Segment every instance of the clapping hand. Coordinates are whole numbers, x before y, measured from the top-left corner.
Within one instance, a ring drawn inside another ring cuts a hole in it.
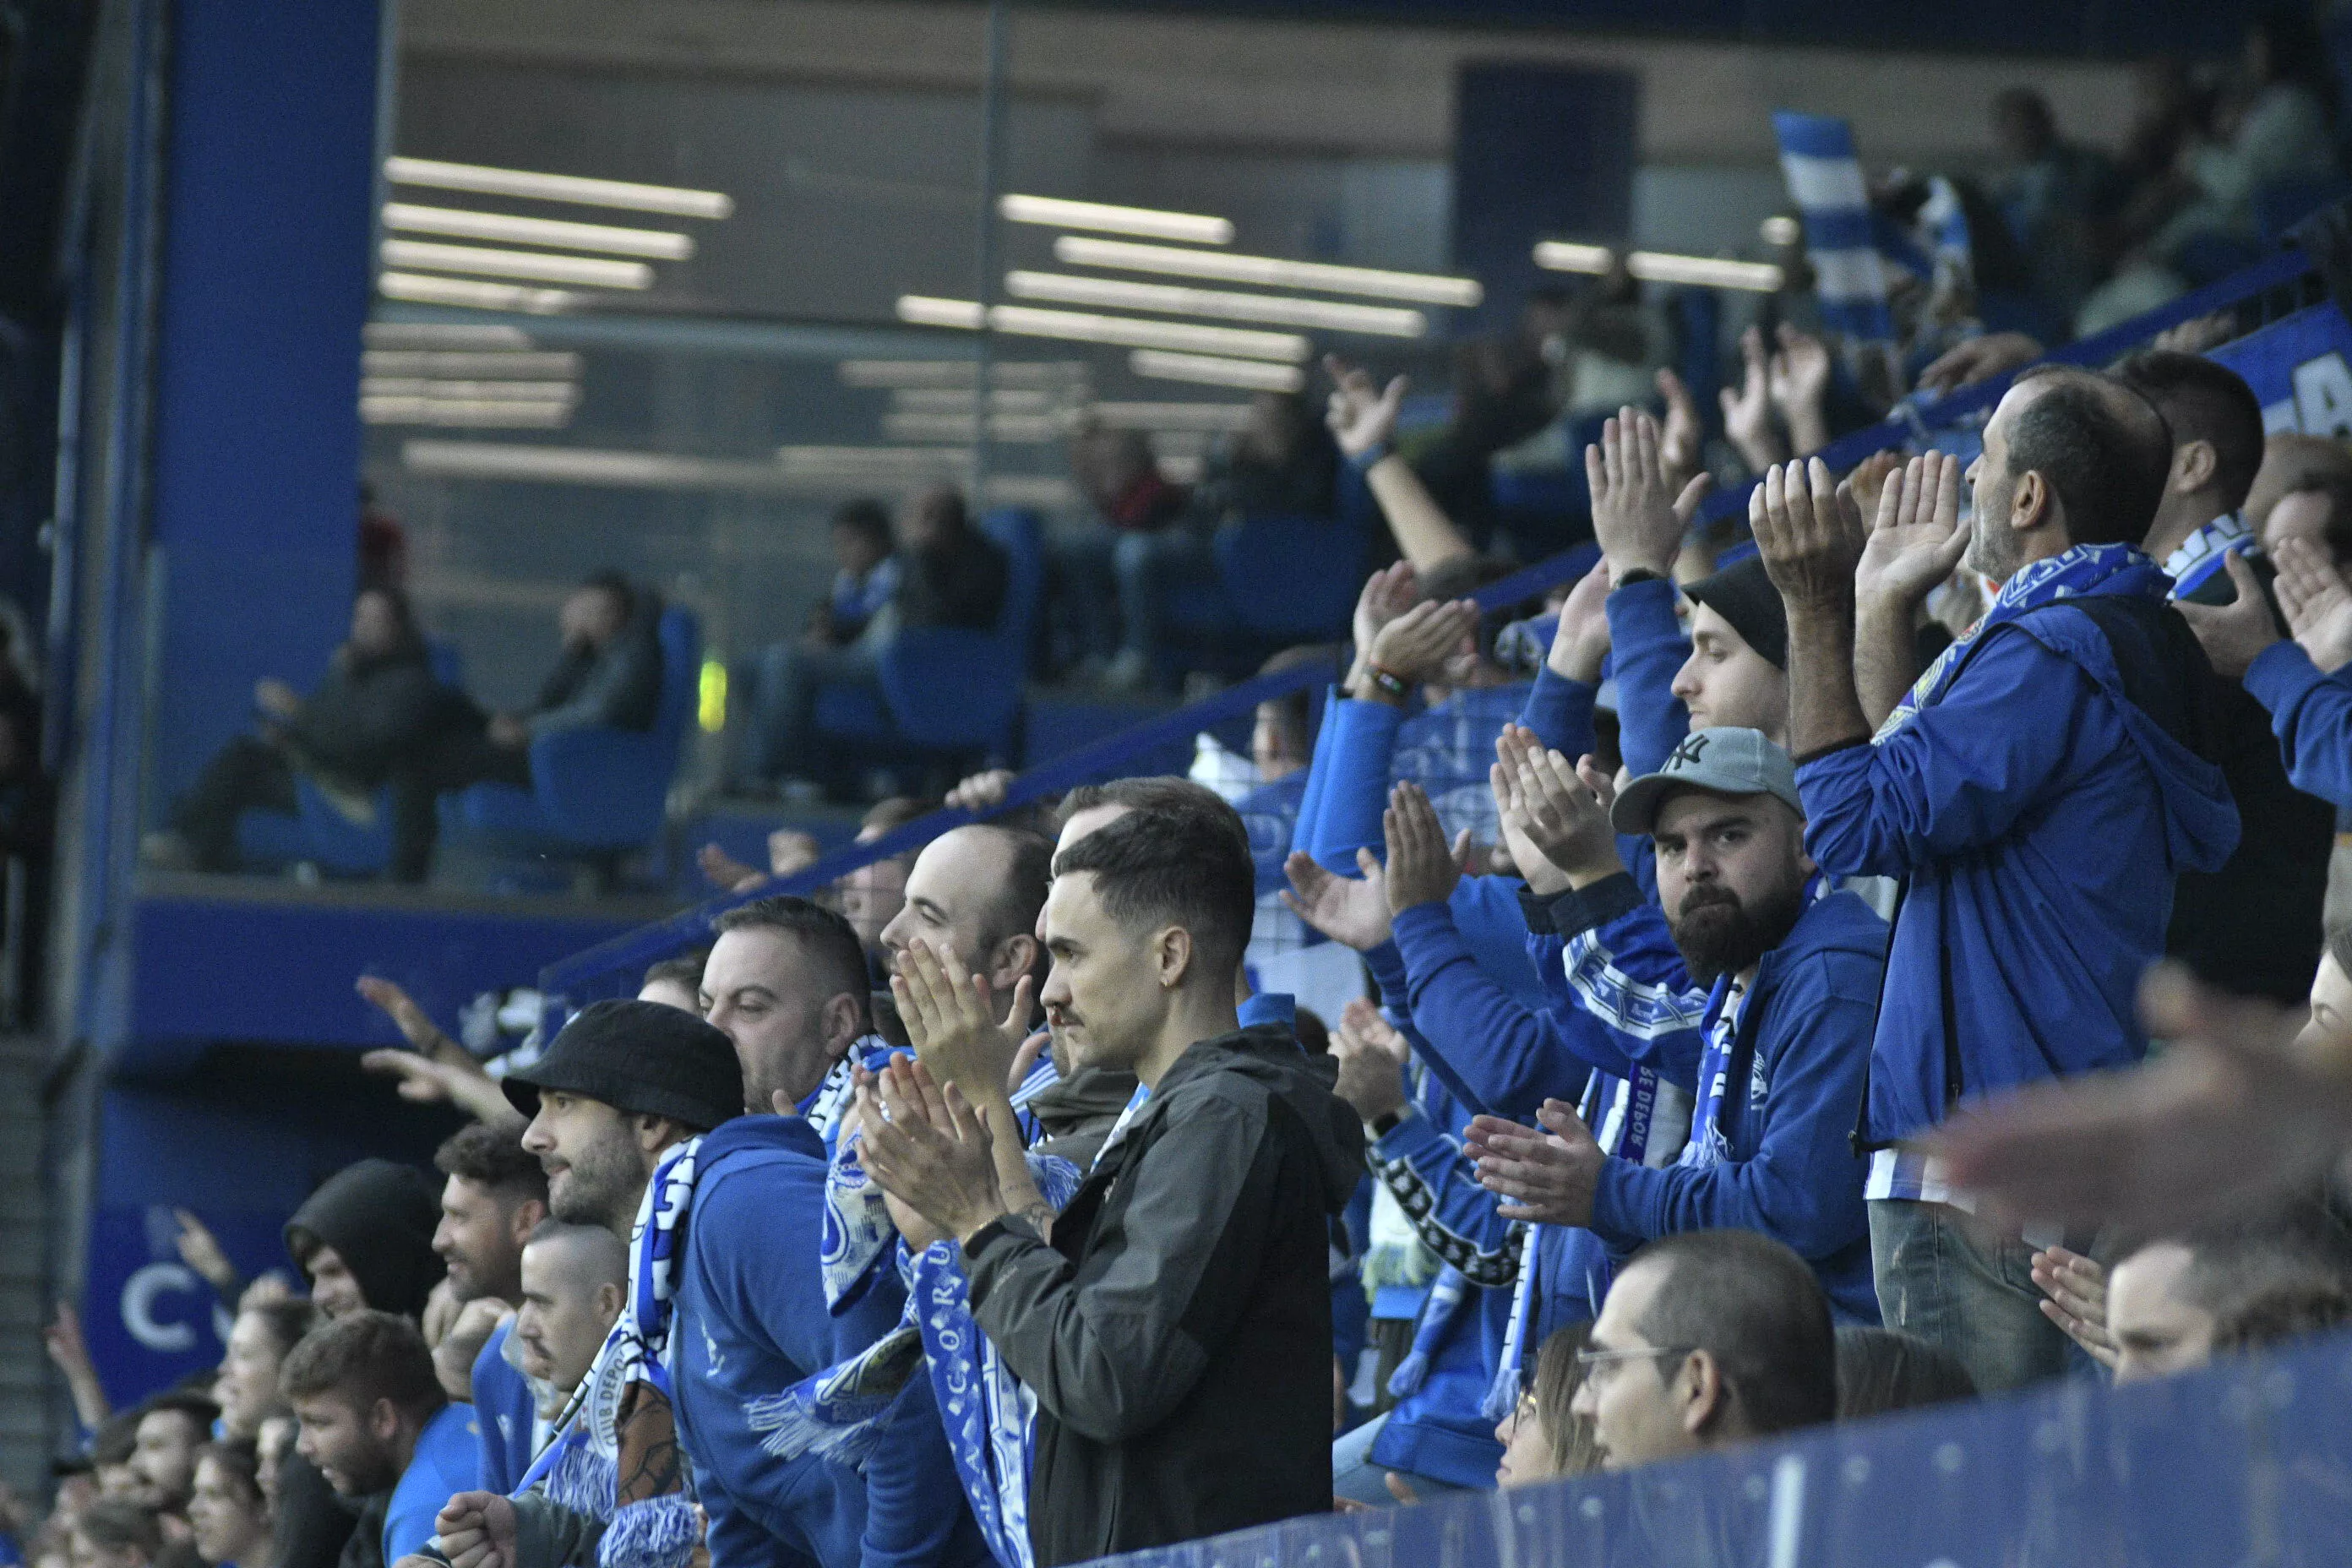
[[[993,1010],[986,977],[970,972],[949,944],[935,951],[927,940],[917,936],[902,952],[889,989],[918,1057],[937,1079],[961,1088],[967,1100],[979,1104],[991,1103],[1004,1095],[1014,1059],[1027,1036],[1034,983],[1026,973],[1016,982],[1010,1007],[1001,1019]]]
[[[1701,473],[1703,430],[1688,388],[1674,370],[1661,367],[1655,374],[1655,384],[1667,409],[1660,429],[1659,459],[1668,489],[1679,491]]]
[[[1605,800],[1613,793],[1610,780],[1589,755],[1572,767],[1562,754],[1544,749],[1531,730],[1508,726],[1496,737],[1498,764],[1508,776],[1507,812],[1513,832],[1577,888],[1622,870]]]
[[[1784,322],[1777,330],[1777,346],[1768,361],[1767,380],[1769,397],[1787,425],[1792,443],[1802,455],[1816,451],[1829,444],[1822,409],[1832,367],[1827,343]]]
[[[2105,1323],[2106,1282],[2104,1270],[2097,1262],[2059,1246],[2036,1251],[2032,1261],[2032,1277],[2045,1299],[2039,1303],[2041,1311],[2093,1357],[2111,1370],[2117,1364],[2117,1350]]]
[[[1670,571],[1693,512],[1712,481],[1704,473],[1691,479],[1678,495],[1669,488],[1661,458],[1661,434],[1657,420],[1645,412],[1628,407],[1603,425],[1601,442],[1586,447],[1585,460],[1595,533],[1614,580],[1637,568],[1664,574]]]
[[[1576,583],[1561,605],[1551,646],[1547,657],[1547,666],[1554,675],[1587,685],[1599,684],[1602,663],[1611,647],[1611,632],[1606,613],[1606,599],[1612,586],[1608,564],[1604,560]]]
[[[2332,673],[2352,660],[2352,590],[2334,563],[2310,540],[2296,538],[2283,540],[2276,552],[2278,599],[2292,635],[2320,670]],[[2246,597],[2246,589],[2241,583],[2240,596]]]
[[[1547,1100],[1538,1112],[1540,1132],[1492,1115],[1475,1116],[1466,1130],[1465,1151],[1474,1158],[1481,1184],[1505,1200],[1496,1210],[1502,1218],[1578,1226],[1590,1225],[1597,1183],[1606,1157],[1571,1105],[1558,1100]]]
[[[1291,889],[1283,893],[1283,901],[1308,926],[1333,941],[1359,952],[1368,952],[1386,942],[1391,935],[1391,916],[1383,867],[1369,848],[1360,847],[1356,853],[1361,878],[1349,879],[1329,871],[1303,851],[1293,851],[1283,867]]]
[[[994,1165],[992,1133],[985,1114],[973,1109],[952,1083],[943,1089],[924,1065],[899,1056],[857,1089],[865,1167],[886,1191],[961,1242],[1008,1212]]]
[[[1769,388],[1769,371],[1762,333],[1753,325],[1743,332],[1740,342],[1744,363],[1743,379],[1737,391],[1727,385],[1719,394],[1727,436],[1751,468],[1761,471],[1784,459],[1788,454],[1774,425]]]
[[[2216,671],[2231,679],[2242,679],[2254,658],[2283,639],[2277,620],[2254,571],[2240,552],[2231,551],[2222,563],[2236,589],[2236,599],[2225,605],[2203,605],[2183,600],[2174,605],[2190,626]],[[2309,599],[2303,600],[2308,624],[2316,635],[2326,614]],[[2298,589],[2291,585],[2284,562],[2279,581],[2282,608]],[[2302,575],[2296,584],[2314,583],[2314,579]],[[2283,549],[2283,555],[2292,558],[2294,552]]]
[[[1857,599],[1898,607],[1907,616],[1958,568],[1970,538],[1959,517],[1960,465],[1957,458],[1930,451],[1887,476],[1880,489],[1874,517],[1855,569],[1854,590]],[[1849,487],[1837,500],[1842,515],[1859,515],[1860,506],[1847,504],[1853,492]]]
[[[1474,633],[1481,612],[1475,600],[1465,599],[1449,602],[1426,602],[1416,605],[1381,627],[1370,644],[1370,663],[1412,684],[1442,679]]]
[[[1463,873],[1462,858],[1468,849],[1469,835],[1465,828],[1450,847],[1433,807],[1418,784],[1408,782],[1395,784],[1382,819],[1387,848],[1386,891],[1391,915],[1423,903],[1443,903],[1450,898]]]
[[[1323,365],[1335,384],[1327,406],[1326,424],[1342,453],[1349,458],[1357,458],[1391,441],[1409,379],[1396,375],[1382,389],[1369,373],[1333,355],[1326,355]]]
[[[1849,496],[1842,498],[1827,467],[1818,458],[1767,468],[1762,480],[1750,493],[1750,527],[1769,575],[1793,616],[1798,610],[1832,611],[1849,605],[1855,591],[1855,574],[1867,541],[1867,531]]]
[[[1415,569],[1409,561],[1401,561],[1370,574],[1360,592],[1350,623],[1355,656],[1360,662],[1368,658],[1380,630],[1421,602]]]
[[[1331,1052],[1339,1067],[1333,1092],[1368,1124],[1403,1107],[1406,1098],[1402,1075],[1410,1052],[1409,1044],[1370,1001],[1360,996],[1348,1002],[1331,1042]]]

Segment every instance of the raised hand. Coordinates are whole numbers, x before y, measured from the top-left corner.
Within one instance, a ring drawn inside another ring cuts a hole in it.
[[[242,1287],[243,1277],[225,1253],[215,1236],[193,1211],[184,1208],[174,1208],[174,1218],[180,1228],[174,1243],[183,1263],[213,1286],[224,1302],[234,1301]]]
[[[696,862],[698,868],[706,880],[713,886],[730,892],[744,891],[768,879],[768,873],[733,858],[719,845],[714,842],[706,844],[697,852]]]
[[[1596,538],[1615,579],[1636,568],[1667,574],[1680,549],[1688,520],[1710,481],[1704,474],[1690,479],[1678,496],[1669,486],[1661,460],[1661,433],[1656,420],[1647,413],[1626,406],[1616,418],[1604,422],[1601,441],[1585,448],[1585,462]]]
[[[2042,1313],[2096,1360],[2112,1370],[2117,1364],[2117,1350],[2105,1326],[2106,1281],[2104,1270],[2097,1262],[2059,1246],[2037,1251],[2032,1259],[2032,1277],[2045,1299],[2038,1304]]]
[[[944,798],[944,806],[982,814],[1003,805],[1008,788],[1016,776],[1013,770],[1000,768],[982,771],[964,778],[950,790]]]
[[[1498,754],[1516,770],[1518,827],[1548,861],[1569,877],[1570,887],[1581,887],[1622,870],[1606,806],[1601,804],[1600,768],[1590,756],[1572,766],[1562,754],[1540,748],[1530,732],[1522,731],[1498,737]]]
[[[1665,405],[1659,447],[1660,461],[1668,487],[1678,491],[1702,472],[1703,429],[1690,391],[1676,373],[1669,368],[1659,368],[1654,380]]]
[[[1507,727],[1497,741],[1498,757],[1508,756],[1508,761],[1498,760],[1489,770],[1490,791],[1496,803],[1503,845],[1520,878],[1526,881],[1530,891],[1543,897],[1553,897],[1570,888],[1568,877],[1550,862],[1528,834],[1525,805],[1518,790],[1516,752],[1506,752],[1504,744],[1514,737],[1514,728]],[[1533,743],[1531,731],[1516,732],[1530,737],[1526,743]]]
[[[2352,588],[2332,561],[2309,539],[2293,538],[2283,541],[2275,553],[2277,598],[2292,635],[2319,669],[2331,673],[2352,660]]]
[[[1391,919],[1384,869],[1370,849],[1359,847],[1357,859],[1362,876],[1352,879],[1330,872],[1303,851],[1293,851],[1283,867],[1291,888],[1283,893],[1283,901],[1308,926],[1333,941],[1359,952],[1368,952],[1386,942],[1391,935]]]
[[[1360,996],[1348,1002],[1331,1041],[1331,1052],[1339,1066],[1333,1092],[1368,1123],[1402,1108],[1407,1100],[1402,1075],[1410,1052],[1409,1044],[1370,1001]]]
[[[988,981],[961,962],[950,944],[936,948],[918,936],[904,949],[889,987],[918,1058],[937,1079],[959,1086],[974,1103],[991,1103],[1005,1096],[1014,1058],[1026,1037],[1034,982],[1025,973],[1016,983],[1010,1007],[1001,1017],[992,1007]]]
[[[1416,605],[1381,628],[1370,645],[1370,663],[1412,684],[1443,679],[1448,663],[1475,632],[1480,612],[1475,601],[1465,599],[1449,602],[1428,602]]]
[[[1450,898],[1463,873],[1459,857],[1467,837],[1466,829],[1458,842],[1450,847],[1433,806],[1418,785],[1409,782],[1395,784],[1382,819],[1387,847],[1386,891],[1391,914],[1425,903],[1442,903]]]
[[[1577,583],[1561,605],[1551,646],[1547,657],[1547,667],[1557,676],[1588,685],[1599,684],[1602,663],[1611,647],[1611,634],[1606,613],[1606,599],[1612,586],[1608,564],[1603,560]]]
[[[1778,327],[1777,344],[1767,363],[1768,396],[1789,427],[1791,444],[1801,457],[1819,450],[1829,443],[1823,405],[1831,376],[1832,363],[1827,343],[1784,322]]]
[[[1819,458],[1768,468],[1750,496],[1750,526],[1769,575],[1790,610],[1837,610],[1850,604],[1855,592],[1855,574],[1868,535],[1848,498],[1841,498],[1828,468]]]
[[[1410,562],[1401,561],[1373,573],[1361,590],[1352,616],[1351,632],[1356,657],[1360,661],[1368,658],[1379,631],[1421,601],[1415,570]]]
[[[2283,639],[2278,624],[2254,571],[2239,552],[2231,551],[2222,563],[2236,589],[2236,598],[2229,605],[2214,605],[2178,600],[2174,606],[2190,626],[2216,671],[2231,679],[2242,679],[2254,658]],[[2282,608],[2297,590],[2290,586],[2286,568],[2283,563],[2279,582]],[[2311,610],[2312,600],[2299,601]],[[2298,584],[2313,581],[2302,576]],[[2319,621],[2311,622],[2316,633]]]
[[[1353,459],[1391,441],[1409,379],[1396,375],[1382,389],[1369,373],[1333,355],[1326,355],[1323,365],[1335,384],[1327,407],[1326,424],[1343,454]]]
[[[1570,1226],[1589,1226],[1599,1175],[1607,1158],[1572,1106],[1559,1100],[1547,1100],[1538,1112],[1540,1131],[1488,1114],[1475,1117],[1465,1131],[1465,1149],[1474,1159],[1481,1184],[1504,1199],[1496,1211],[1504,1218]]]
[[[1877,516],[1884,489],[1888,480],[1902,471],[1906,463],[1905,456],[1898,450],[1889,448],[1864,458],[1850,471],[1844,481],[1864,518],[1874,520]]]
[[[1752,469],[1760,471],[1786,459],[1788,451],[1775,426],[1769,389],[1769,369],[1761,330],[1751,326],[1740,336],[1744,364],[1743,378],[1737,391],[1727,385],[1719,394],[1727,437]]]
[[[899,1057],[857,1089],[864,1164],[880,1185],[949,1235],[964,1241],[988,1223],[1008,1213],[995,1168],[992,1133],[984,1115],[974,1111],[952,1083],[943,1089],[922,1063]]]
[[[1965,385],[1984,381],[2021,367],[2043,356],[2043,346],[2027,334],[2013,331],[1985,334],[1958,344],[1927,366],[1918,376],[1919,389],[1945,395]]]
[[[1856,601],[1897,607],[1907,616],[1958,567],[1970,538],[1959,517],[1960,465],[1957,458],[1932,451],[1906,464],[1899,473],[1889,474],[1881,489],[1874,521],[1853,574]]]

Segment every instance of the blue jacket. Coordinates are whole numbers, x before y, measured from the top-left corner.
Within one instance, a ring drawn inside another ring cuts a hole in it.
[[[2043,1079],[2136,1063],[2147,1049],[2134,1006],[2142,973],[2162,954],[2177,872],[2220,868],[2238,841],[2237,814],[2219,769],[2192,752],[2129,698],[2107,637],[2087,614],[2059,599],[1983,633],[1963,657],[1942,697],[1890,736],[1808,758],[1797,769],[1811,856],[1826,874],[1906,877],[1874,1047],[1864,1133],[1881,1146],[1941,1122],[1952,1103]]]
[[[811,1454],[783,1460],[767,1451],[756,1420],[761,1402],[862,1350],[898,1324],[904,1289],[892,1272],[838,1317],[829,1312],[817,1263],[826,1155],[820,1137],[799,1118],[746,1117],[706,1137],[699,1157],[673,1328],[677,1422],[709,1520],[708,1544],[714,1568],[759,1568],[814,1561],[827,1568],[914,1568],[984,1563],[988,1555],[966,1507],[927,1377],[910,1379],[891,1418],[892,1431],[859,1472]]]
[[[2283,640],[2258,655],[2245,673],[2244,685],[2270,714],[2294,786],[2344,808],[2352,808],[2352,667],[2323,674],[2298,644]]]
[[[1718,1163],[1655,1168],[1612,1157],[1603,1167],[1596,1192],[1591,1229],[1617,1247],[1631,1247],[1671,1233],[1716,1228],[1754,1229],[1781,1240],[1811,1262],[1842,1321],[1878,1322],[1864,1200],[1865,1164],[1852,1145],[1879,999],[1888,933],[1885,922],[1852,892],[1832,892],[1809,905],[1787,937],[1761,960],[1733,1041],[1718,1125],[1726,1148]],[[1697,1094],[1700,1055],[1724,1004],[1727,986],[1720,981],[1709,991],[1661,987],[1664,1000],[1646,1013],[1629,1005],[1619,963],[1689,986],[1663,913],[1624,876],[1564,896],[1551,907],[1577,1018],[1561,1037],[1598,1070],[1622,1075],[1643,1065]]]
[[[462,1404],[445,1405],[420,1432],[410,1462],[391,1493],[380,1542],[386,1565],[421,1551],[433,1539],[435,1518],[457,1493],[479,1489],[478,1452],[471,1407]]]
[[[1621,753],[1633,777],[1658,772],[1690,728],[1687,709],[1670,690],[1673,680],[1692,652],[1676,615],[1676,588],[1670,581],[1645,581],[1612,590],[1604,603],[1612,635],[1611,668],[1618,688]]]
[[[517,1489],[534,1458],[535,1411],[528,1379],[503,1356],[512,1328],[512,1319],[494,1331],[474,1364],[470,1378],[480,1447],[481,1489],[508,1496]]]

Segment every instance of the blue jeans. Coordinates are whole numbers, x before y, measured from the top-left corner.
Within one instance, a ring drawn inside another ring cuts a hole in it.
[[[1369,1454],[1392,1412],[1381,1415],[1335,1439],[1332,1449],[1333,1489],[1338,1497],[1379,1507],[1396,1506],[1400,1500],[1387,1489],[1386,1477],[1397,1473],[1422,1500],[1469,1489],[1429,1476],[1373,1464]]]
[[[1875,1287],[1885,1327],[1918,1336],[1953,1354],[1966,1366],[1982,1394],[2065,1375],[2074,1362],[2072,1341],[2039,1310],[2042,1295],[2030,1276],[2033,1248],[2016,1237],[1998,1234],[1967,1212],[1948,1205],[1900,1199],[1873,1199],[1868,1204]]]
[[[814,648],[793,642],[778,642],[761,650],[755,664],[750,725],[741,756],[742,782],[816,776],[818,771],[808,752],[814,742],[814,709],[820,688],[830,685],[854,686],[880,695],[878,658],[860,643],[835,648]]]

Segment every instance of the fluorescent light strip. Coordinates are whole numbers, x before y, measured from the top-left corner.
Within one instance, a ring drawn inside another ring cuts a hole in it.
[[[1297,367],[1190,353],[1141,350],[1129,355],[1129,371],[1138,377],[1293,394],[1304,389],[1306,374]]]
[[[1087,412],[1108,426],[1157,430],[1214,433],[1236,431],[1246,426],[1253,414],[1253,405],[1246,403],[1105,401],[1093,404]]]
[[[363,327],[363,340],[369,350],[530,350],[533,342],[520,327],[500,324],[373,321]],[[485,353],[486,359],[497,356]]]
[[[544,314],[559,313],[574,306],[582,297],[567,290],[386,270],[378,276],[378,291],[387,298],[419,302]]]
[[[526,244],[663,260],[686,260],[695,254],[695,240],[686,234],[425,205],[390,201],[382,209],[386,229]]]
[[[1784,282],[1783,270],[1776,264],[1636,250],[1625,255],[1626,271],[1640,280],[1765,292],[1777,291]],[[1607,247],[1570,242],[1542,241],[1534,247],[1533,258],[1538,266],[1553,270],[1589,274],[1606,274],[1614,264],[1615,254]]]
[[[977,402],[975,391],[967,386],[899,388],[892,390],[891,412],[972,415]],[[992,389],[987,404],[992,414],[1046,414],[1069,401],[1051,389],[1000,388]]]
[[[725,219],[734,212],[733,199],[724,193],[396,156],[385,159],[384,175],[391,184],[426,186],[571,204],[614,207],[708,219]]]
[[[1234,224],[1222,217],[1009,193],[999,199],[998,214],[1008,222],[1134,235],[1208,245],[1229,245],[1234,235]]]
[[[583,356],[573,352],[537,351],[502,353],[478,352],[370,348],[362,355],[362,373],[371,376],[415,376],[447,379],[530,378],[572,380],[579,375]]]
[[[516,401],[578,401],[579,388],[566,381],[454,380],[423,377],[365,375],[360,390],[362,397],[379,395]]]
[[[1481,286],[1473,279],[1297,261],[1216,251],[1202,251],[1065,235],[1055,241],[1055,259],[1065,264],[1146,272],[1452,306],[1475,306],[1483,297]]]
[[[972,388],[978,371],[972,360],[845,360],[837,370],[844,386],[877,389],[947,387]],[[989,378],[992,388],[1083,386],[1088,377],[1088,367],[1080,361],[992,363]]]
[[[1174,315],[1205,316],[1406,338],[1426,335],[1427,316],[1414,310],[1292,297],[1259,295],[1093,277],[1018,270],[1006,274],[1006,291],[1016,298],[1125,308]]]
[[[1012,334],[1295,362],[1307,359],[1312,346],[1298,335],[1007,305],[992,306],[987,319],[992,330]],[[898,316],[910,323],[973,330],[981,325],[981,308],[977,302],[918,296],[902,296],[898,302]]]
[[[422,425],[465,427],[530,428],[555,429],[567,426],[573,411],[572,403],[375,395],[363,395],[360,401],[361,418],[367,425]]]
[[[823,497],[868,488],[910,491],[919,486],[969,476],[968,454],[955,448],[783,448],[777,463],[532,444],[416,438],[402,443],[402,466],[419,476],[455,479],[566,483],[613,488]],[[1067,479],[1045,476],[991,475],[983,504],[1062,508],[1076,504],[1075,489]],[[895,459],[897,467],[839,467],[838,454],[862,452],[921,454],[920,462]],[[835,455],[808,461],[807,454]]]
[[[908,411],[886,413],[880,420],[881,434],[888,440],[899,442],[945,442],[968,443],[975,439],[978,422],[974,415]],[[1013,444],[1048,444],[1061,442],[1070,432],[1072,420],[1060,415],[998,414],[990,416],[989,431],[992,440]]]
[[[382,258],[386,266],[541,280],[619,289],[644,289],[652,286],[653,268],[644,262],[508,250],[388,237],[381,243]]]

